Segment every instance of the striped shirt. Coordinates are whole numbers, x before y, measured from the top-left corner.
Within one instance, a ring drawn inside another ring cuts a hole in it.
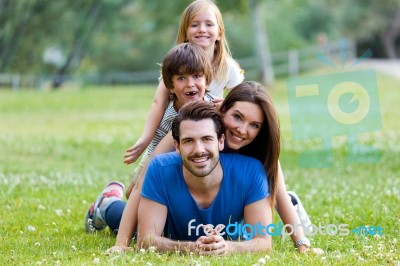
[[[160,123],[151,142],[147,148],[146,152],[148,155],[152,154],[152,153],[158,144],[168,133],[171,129],[173,120],[174,120],[178,113],[177,112],[174,108],[174,102],[172,99],[168,104],[164,112],[164,114]],[[216,98],[209,93],[205,93],[204,97],[204,101],[211,101]]]

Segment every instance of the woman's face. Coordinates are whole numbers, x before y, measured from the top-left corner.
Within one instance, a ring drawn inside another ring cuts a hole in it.
[[[255,139],[259,132],[261,127],[264,120],[263,112],[259,105],[249,102],[239,101],[234,103],[232,107],[224,113],[223,118],[226,129],[225,133],[226,143],[230,149],[237,150],[251,143]]]

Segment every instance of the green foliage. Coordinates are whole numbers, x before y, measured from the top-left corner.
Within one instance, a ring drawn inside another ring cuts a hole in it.
[[[397,265],[400,260],[399,228],[400,180],[399,175],[400,155],[399,136],[400,128],[398,123],[400,94],[395,90],[398,81],[378,75],[380,101],[383,126],[383,131],[362,136],[362,140],[379,148],[383,153],[381,161],[377,164],[347,164],[345,160],[346,150],[346,140],[340,136],[334,140],[335,165],[331,169],[305,169],[298,167],[297,158],[301,151],[314,147],[312,143],[298,143],[291,138],[289,113],[284,80],[278,80],[271,92],[279,113],[283,137],[283,147],[281,160],[288,188],[299,194],[314,224],[335,224],[346,223],[351,226],[378,225],[384,228],[384,237],[315,235],[312,239],[312,244],[323,249],[325,253],[321,255],[312,254],[304,255],[296,253],[290,239],[273,238],[274,251],[270,254],[246,254],[223,257],[201,257],[189,254],[161,254],[135,248],[126,254],[103,255],[103,251],[114,244],[115,238],[106,231],[93,235],[84,234],[83,219],[88,207],[108,181],[117,180],[127,183],[135,166],[127,166],[122,163],[122,157],[125,149],[133,144],[142,132],[145,116],[153,98],[155,86],[87,88],[79,90],[68,89],[51,92],[22,90],[17,92],[0,90],[0,196],[2,204],[0,218],[0,264],[5,265],[127,265],[247,265],[267,263],[274,265],[351,265],[363,263],[370,265],[390,264]],[[275,213],[273,222],[278,222],[280,217]]]

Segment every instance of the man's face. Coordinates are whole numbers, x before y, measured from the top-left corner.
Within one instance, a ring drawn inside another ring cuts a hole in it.
[[[181,154],[184,168],[196,177],[204,177],[210,174],[218,164],[219,160],[219,152],[224,148],[224,137],[222,136],[218,139],[215,129],[214,122],[210,119],[204,119],[199,121],[187,120],[182,121],[180,125],[180,137],[179,144],[175,142],[176,149],[179,154]]]

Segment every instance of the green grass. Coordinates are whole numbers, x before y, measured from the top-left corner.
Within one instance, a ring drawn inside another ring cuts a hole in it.
[[[299,194],[314,224],[349,224],[350,229],[361,225],[380,226],[384,229],[382,237],[348,235],[344,236],[316,235],[311,238],[313,245],[326,251],[323,255],[310,254],[301,255],[294,250],[291,240],[274,237],[272,254],[246,254],[223,257],[205,257],[177,254],[161,254],[135,250],[122,255],[107,256],[102,252],[113,245],[115,238],[106,231],[93,235],[87,235],[83,229],[83,219],[90,202],[94,200],[105,184],[113,179],[127,183],[135,165],[126,166],[121,161],[126,148],[132,145],[142,132],[144,121],[154,94],[154,86],[99,88],[90,88],[49,92],[22,90],[16,92],[0,90],[0,194],[2,206],[0,213],[0,265],[94,265],[123,265],[127,264],[140,265],[182,264],[187,265],[253,265],[266,256],[266,262],[275,265],[321,265],[330,264],[347,265],[363,263],[368,265],[385,264],[400,265],[399,231],[400,227],[400,127],[398,122],[400,95],[398,91],[398,81],[378,75],[378,82],[383,129],[375,133],[365,134],[362,140],[379,148],[383,154],[378,164],[347,164],[346,159],[346,137],[334,137],[334,164],[332,168],[320,169],[303,169],[297,162],[300,152],[312,147],[313,143],[299,143],[293,140],[290,128],[289,112],[285,90],[285,81],[279,80],[271,91],[279,112],[283,137],[283,147],[281,160],[288,188]],[[279,221],[277,214],[273,220]]]

